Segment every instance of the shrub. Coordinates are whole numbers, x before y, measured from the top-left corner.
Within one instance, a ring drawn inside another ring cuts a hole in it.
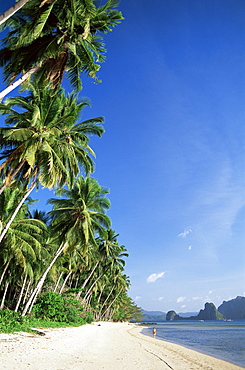
[[[60,322],[64,322],[68,323],[70,322],[75,323],[79,323],[84,324],[86,321],[81,317],[83,310],[82,306],[79,302],[68,296],[62,296],[58,294],[51,292],[40,295],[33,309],[33,315],[38,318]]]
[[[19,313],[8,310],[0,310],[0,332],[4,332],[7,333],[11,332],[18,331],[22,330],[22,321],[20,318],[20,317]]]

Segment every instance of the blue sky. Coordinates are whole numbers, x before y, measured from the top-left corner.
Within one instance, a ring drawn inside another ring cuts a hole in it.
[[[238,0],[155,0],[150,2],[145,0],[122,0],[119,7],[126,19],[105,37],[107,49],[107,60],[102,66],[99,76],[104,82],[96,85],[90,80],[84,80],[84,88],[80,95],[91,98],[92,107],[85,109],[83,119],[104,115],[106,134],[101,139],[92,138],[92,146],[97,155],[95,177],[101,185],[110,187],[111,208],[109,212],[115,231],[120,234],[119,241],[128,249],[130,256],[127,260],[126,272],[129,276],[132,284],[129,293],[138,305],[147,310],[199,311],[207,301],[220,305],[222,301],[245,294],[245,255],[244,251],[245,197],[245,132],[244,128],[245,36],[244,24],[245,2]],[[46,200],[54,195],[48,189],[32,195],[41,199],[37,207],[44,210]],[[7,6],[0,0],[0,10]]]

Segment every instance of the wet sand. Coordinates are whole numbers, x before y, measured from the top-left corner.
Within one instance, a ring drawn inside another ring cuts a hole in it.
[[[81,369],[88,370],[132,370],[136,369],[147,370],[195,370],[199,369],[206,370],[237,370],[242,368],[231,364],[172,343],[167,342],[146,336],[139,332],[143,329],[135,324],[121,323],[116,323],[100,322],[75,328],[43,329],[38,329],[46,334],[43,336],[28,333],[6,334],[0,334],[0,369],[23,370],[29,369],[34,370],[77,370]]]

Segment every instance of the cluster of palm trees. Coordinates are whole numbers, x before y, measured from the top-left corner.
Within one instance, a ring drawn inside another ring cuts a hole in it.
[[[89,143],[91,135],[103,136],[103,117],[97,117],[83,121],[79,120],[82,111],[90,102],[79,98],[78,92],[82,85],[81,80],[82,73],[99,81],[96,74],[105,58],[105,47],[102,36],[109,31],[123,19],[114,0],[109,0],[100,7],[95,0],[21,0],[0,17],[0,22],[7,31],[0,54],[0,63],[7,88],[0,93],[0,112],[5,118],[5,125],[0,128],[0,296],[0,309],[7,307],[24,316],[32,311],[33,306],[42,291],[52,291],[60,295],[69,289],[73,291],[77,299],[81,300],[86,308],[92,310],[97,319],[129,319],[137,309],[126,293],[130,283],[124,272],[125,259],[128,255],[125,247],[120,245],[117,239],[118,235],[111,229],[111,221],[106,213],[110,206],[107,196],[108,190],[100,185],[91,175],[94,169],[94,152]],[[54,189],[56,197],[49,200],[52,209],[48,214],[37,210],[31,213],[30,208],[33,202],[30,196],[33,189],[38,187]],[[61,87],[62,79],[65,74],[75,90],[69,94]],[[20,84],[23,94],[7,98],[6,95]]]

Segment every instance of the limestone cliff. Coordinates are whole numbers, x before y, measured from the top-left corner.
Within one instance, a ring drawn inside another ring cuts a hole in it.
[[[179,316],[175,311],[169,311],[166,316],[166,320],[168,321],[177,320],[225,320],[225,316],[224,316],[218,311],[213,303],[205,303],[205,307],[204,310],[200,310],[199,314],[197,316],[193,316],[189,317],[188,318]]]
[[[228,301],[224,301],[218,308],[219,312],[226,316],[227,319],[238,320],[244,320],[245,318],[245,297],[237,296],[236,298]]]

